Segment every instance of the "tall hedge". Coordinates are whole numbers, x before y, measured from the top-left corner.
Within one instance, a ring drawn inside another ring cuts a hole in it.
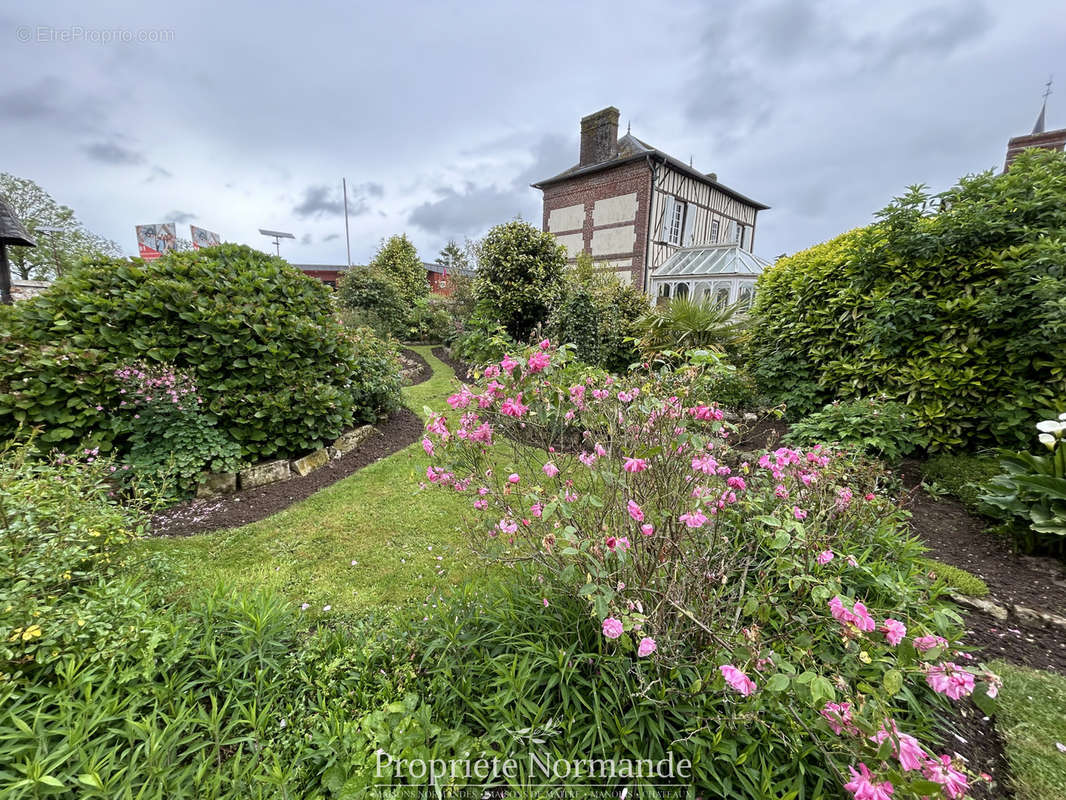
[[[119,259],[91,262],[58,280],[47,292],[0,311],[0,437],[9,438],[19,425],[43,427],[41,442],[64,449],[83,446],[118,447],[110,420],[120,401],[120,386],[113,372],[128,363],[169,364],[194,376],[206,410],[249,459],[306,452],[356,422],[368,421],[398,402],[399,378],[393,350],[363,330],[349,335],[334,317],[330,290],[280,259],[245,246],[224,245],[214,248],[170,254],[154,262]]]
[[[933,448],[1026,444],[1041,409],[1066,403],[1066,154],[1031,150],[1014,162],[1009,173],[969,175],[948,191],[933,198],[917,186],[879,213],[875,223],[781,260],[760,277],[753,313],[752,368],[764,387],[789,404],[793,415],[807,413],[834,399],[884,394],[908,405]]]

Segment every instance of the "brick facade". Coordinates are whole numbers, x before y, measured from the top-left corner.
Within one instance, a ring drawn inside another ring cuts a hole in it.
[[[623,275],[628,272],[630,281],[639,288],[644,288],[648,235],[649,208],[652,174],[647,162],[640,160],[561,181],[545,187],[543,191],[543,230],[549,231],[566,242],[577,244],[577,234],[582,238],[580,251],[568,246],[571,264],[575,261],[578,251],[592,252],[596,262],[613,264],[615,272]],[[636,194],[636,207],[633,219],[595,225],[596,202],[631,195]],[[616,228],[625,235],[631,226],[634,234],[632,247],[614,252],[593,252],[593,238],[596,233],[604,234]],[[584,206],[581,227],[553,228],[550,223],[552,212],[570,208],[579,205]]]
[[[1023,151],[1028,148],[1037,148],[1063,151],[1066,146],[1066,129],[1057,130],[1014,137],[1009,140],[1004,167],[1004,171],[1008,170],[1012,161]]]

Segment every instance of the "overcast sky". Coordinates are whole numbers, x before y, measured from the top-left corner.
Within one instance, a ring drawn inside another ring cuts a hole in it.
[[[963,174],[1001,167],[1008,137],[1029,132],[1039,111],[1042,86],[1052,72],[1062,78],[1048,105],[1048,128],[1066,127],[1066,15],[1061,2],[686,2],[557,2],[252,2],[172,3],[158,10],[143,2],[6,2],[0,12],[0,170],[36,180],[94,230],[136,254],[134,224],[174,221],[186,238],[189,222],[220,232],[224,240],[267,246],[258,227],[293,231],[298,241],[283,244],[283,255],[297,263],[344,263],[345,255],[339,181],[348,178],[353,262],[366,263],[383,236],[407,231],[428,261],[450,237],[461,241],[517,216],[541,224],[541,193],[527,185],[577,163],[579,117],[613,104],[636,136],[772,207],[759,215],[755,251],[767,258],[804,248],[860,224],[911,183],[944,189]]]

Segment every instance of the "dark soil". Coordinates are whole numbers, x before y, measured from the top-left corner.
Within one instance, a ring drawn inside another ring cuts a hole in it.
[[[418,365],[419,371],[408,376],[409,385],[417,385],[424,382],[430,378],[432,374],[432,370],[429,364],[423,356],[414,350],[408,349],[403,349],[401,353],[403,357]]]
[[[912,514],[911,527],[929,547],[935,559],[965,570],[983,579],[989,587],[990,599],[1012,611],[1007,620],[1001,621],[981,612],[967,609],[964,615],[969,633],[965,642],[982,648],[981,656],[986,659],[1000,658],[1022,665],[1066,674],[1066,628],[1022,620],[1013,613],[1013,604],[1066,617],[1066,578],[1062,563],[1053,559],[1021,556],[1013,551],[1008,541],[989,530],[986,521],[971,514],[956,501],[946,498],[934,499],[917,487],[921,477],[915,463],[906,463],[903,468],[904,484],[912,489],[907,505]]]
[[[1010,770],[1004,754],[1004,743],[995,727],[994,720],[986,715],[970,701],[966,700],[955,704],[955,714],[943,720],[942,742],[936,753],[955,753],[962,757],[970,771],[977,774],[985,773],[991,777],[991,781],[973,786],[967,796],[980,800],[1003,800],[1014,797],[1010,784]]]
[[[740,437],[734,444],[738,449],[748,451],[760,451],[768,449],[775,449],[781,445],[782,438],[788,431],[789,426],[785,421],[777,418],[771,414],[766,414],[752,423],[740,423]]]
[[[453,357],[449,349],[443,346],[438,346],[433,348],[432,352],[434,356],[453,369],[457,378],[461,381],[467,383],[472,380],[471,376],[474,366]]]
[[[151,521],[151,533],[160,536],[184,536],[244,525],[261,520],[352,474],[363,467],[398,451],[419,439],[424,430],[422,421],[408,409],[402,408],[376,427],[373,433],[356,449],[303,477],[294,476],[287,480],[214,498],[193,499],[156,514]]]

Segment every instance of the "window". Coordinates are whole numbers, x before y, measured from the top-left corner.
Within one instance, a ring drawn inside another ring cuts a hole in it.
[[[751,306],[753,295],[753,286],[750,284],[745,284],[741,286],[738,295],[738,306],[740,310],[747,310]]]
[[[681,283],[676,286],[675,291],[675,298],[686,298],[689,293],[689,288],[687,283]]]
[[[725,281],[717,281],[714,285],[713,301],[714,305],[721,308],[727,306],[729,302],[731,287],[730,283]]]
[[[666,222],[666,241],[671,244],[677,245],[681,245],[686,203],[678,202],[675,198],[674,202],[665,210],[672,215]]]
[[[740,223],[732,222],[733,227],[732,234],[733,232],[732,242],[740,244],[742,237],[742,233],[744,226],[739,224]]]
[[[669,284],[661,284],[659,288],[659,298],[663,300],[669,300],[671,292]]]
[[[720,223],[719,219],[715,219],[711,221],[710,232],[710,243],[714,244],[718,242]]]

